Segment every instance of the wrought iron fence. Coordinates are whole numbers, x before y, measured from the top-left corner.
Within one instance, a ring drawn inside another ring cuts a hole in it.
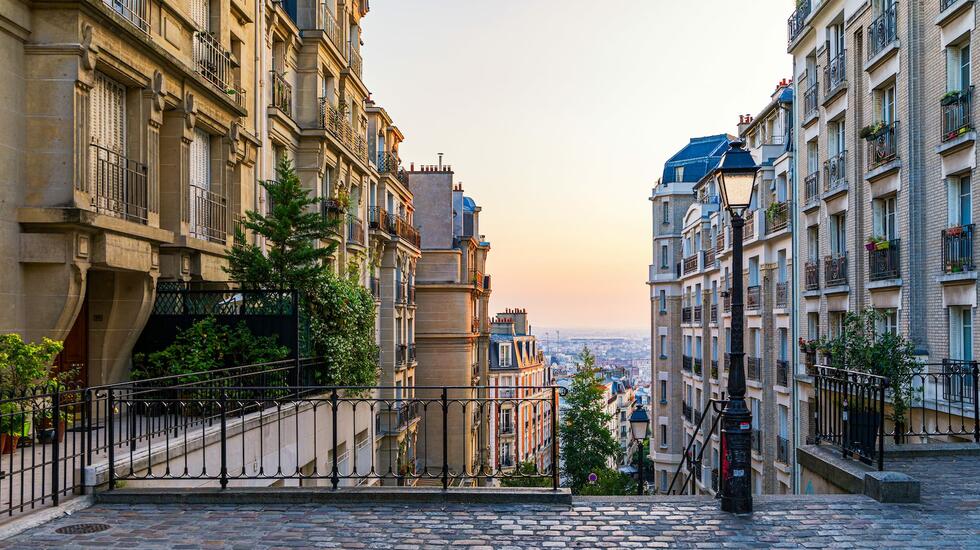
[[[965,225],[952,227],[942,230],[943,269],[947,273],[954,273],[966,271],[971,271],[975,269],[974,254],[974,224]]]
[[[900,239],[893,239],[884,243],[882,248],[872,243],[874,248],[868,251],[869,257],[869,280],[876,281],[888,279],[892,279],[900,277]]]
[[[223,49],[217,37],[209,32],[199,31],[194,33],[193,53],[197,72],[223,93],[237,93],[237,87],[232,84],[232,65],[231,54]]]
[[[746,310],[758,310],[761,306],[761,285],[751,285],[746,288]]]
[[[846,83],[846,50],[842,50],[834,57],[829,59],[824,71],[825,97],[829,98]]]
[[[821,194],[820,184],[819,180],[820,176],[819,170],[808,175],[804,179],[804,189],[805,205],[810,206],[819,203]]]
[[[189,230],[192,237],[220,244],[225,244],[227,236],[226,222],[227,212],[226,199],[222,195],[195,185],[189,185],[190,199]]]
[[[824,275],[825,285],[829,287],[844,285],[848,284],[847,267],[847,253],[834,254],[826,257],[824,261]]]
[[[847,151],[843,150],[829,157],[824,163],[824,192],[828,192],[839,188],[846,185],[846,161]]]
[[[947,359],[937,362],[924,363],[911,378],[910,387],[904,394],[910,400],[907,426],[891,424],[885,434],[899,442],[909,442],[912,437],[954,440],[971,439],[980,444],[980,401],[977,396],[980,385],[980,370],[976,361]],[[895,397],[891,391],[887,394],[888,404],[893,404]]]
[[[810,291],[819,290],[820,286],[819,279],[819,262],[814,260],[807,260],[804,265],[805,290]]]
[[[897,121],[884,125],[875,135],[868,137],[868,154],[869,170],[873,169],[893,160],[897,158],[898,154],[898,122]]]
[[[797,8],[788,19],[788,43],[792,43],[802,32],[805,27],[805,19],[809,16],[811,9],[811,0],[801,0],[797,2]]]
[[[285,76],[275,71],[271,71],[272,87],[272,106],[280,110],[288,116],[292,116],[292,95],[293,93],[292,86],[285,78]]]
[[[89,150],[91,167],[89,189],[92,207],[99,213],[143,224],[147,223],[149,210],[148,171],[145,165],[92,142]]]
[[[827,443],[839,449],[845,458],[854,457],[868,464],[877,464],[877,470],[883,470],[883,452],[885,432],[885,398],[889,383],[886,377],[829,367],[818,366],[814,375],[815,419],[816,432],[814,436],[816,444]]]
[[[949,92],[941,99],[942,121],[942,141],[949,141],[972,129],[972,98],[974,86],[957,92]]]
[[[868,59],[872,59],[897,39],[897,24],[898,2],[890,2],[869,26],[867,31],[868,43]]]

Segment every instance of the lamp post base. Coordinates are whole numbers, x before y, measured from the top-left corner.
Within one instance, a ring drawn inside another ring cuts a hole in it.
[[[744,401],[730,403],[723,413],[721,434],[722,460],[721,507],[723,511],[736,514],[748,514],[752,512],[751,424],[751,415],[744,405]],[[729,412],[729,408],[735,409]]]

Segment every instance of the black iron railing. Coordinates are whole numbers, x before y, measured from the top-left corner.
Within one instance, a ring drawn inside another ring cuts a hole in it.
[[[761,308],[761,285],[753,285],[746,288],[746,310],[757,310]]]
[[[698,376],[702,376],[702,359],[699,357],[693,357],[693,366],[692,371],[694,375]]]
[[[775,307],[780,308],[784,308],[788,306],[789,300],[789,283],[785,281],[783,282],[777,282],[775,288]]]
[[[763,449],[763,432],[757,428],[753,428],[751,434],[752,451],[759,453],[762,453]]]
[[[824,259],[824,284],[828,287],[839,286],[848,284],[847,267],[847,252],[839,254],[835,254],[828,256]]]
[[[353,216],[348,216],[347,225],[347,242],[351,244],[360,245],[364,245],[364,229],[362,221],[358,218]]]
[[[714,323],[718,323],[718,304],[711,304],[709,318],[709,322]]]
[[[688,306],[682,308],[682,323],[691,323],[693,316],[692,311],[693,313],[693,308]]]
[[[344,47],[344,32],[330,6],[331,2],[323,2],[321,5],[321,24],[322,28],[327,35],[329,39],[338,50],[342,51]],[[335,7],[337,3],[333,3]]]
[[[195,185],[189,185],[190,199],[189,226],[190,235],[196,238],[220,244],[225,244],[227,235],[227,208],[225,196]]]
[[[897,24],[898,2],[891,2],[869,26],[867,31],[868,43],[868,59],[872,59],[897,39]]]
[[[384,207],[369,207],[369,225],[370,229],[375,229],[394,234],[395,229],[392,217]]]
[[[693,307],[693,323],[698,324],[702,323],[702,314],[703,310],[702,306],[698,305]]]
[[[807,260],[804,265],[804,278],[805,290],[810,291],[819,290],[820,286],[819,279],[819,262],[814,260]]]
[[[791,214],[790,201],[775,202],[766,209],[766,232],[769,234],[785,229],[789,226]]]
[[[789,361],[780,359],[776,361],[776,384],[780,386],[787,387],[789,386]]]
[[[746,358],[746,378],[753,381],[760,382],[762,381],[762,359],[759,357],[754,357],[750,356]]]
[[[805,19],[809,16],[811,9],[811,0],[800,0],[797,4],[797,8],[788,19],[788,43],[792,43],[802,32],[805,26]]]
[[[683,418],[690,422],[694,421],[693,420],[693,416],[692,407],[686,402],[682,402],[682,414]]]
[[[829,98],[846,83],[846,50],[842,50],[834,57],[829,59],[827,64],[824,69],[825,97]]]
[[[898,157],[898,122],[896,121],[884,126],[873,135],[868,138],[868,170],[871,170],[891,161]]]
[[[91,205],[97,212],[146,225],[148,218],[149,193],[148,186],[147,167],[118,153],[94,143],[89,147],[90,161],[89,193]]]
[[[700,479],[703,462],[703,456],[708,445],[701,445],[698,453],[694,453],[695,443],[702,441],[709,441],[718,430],[718,426],[722,411],[727,405],[727,401],[713,399],[708,401],[703,411],[699,411],[699,418],[695,425],[694,431],[689,440],[684,451],[684,458],[678,466],[667,489],[666,494],[684,494],[689,490],[689,494],[696,494],[697,490],[695,483]],[[693,422],[693,414],[692,407],[686,403],[683,403],[685,418]],[[706,418],[709,426],[704,426]],[[699,437],[699,433],[704,435]]]
[[[781,436],[777,436],[776,441],[776,460],[784,464],[790,464],[789,453],[790,444],[788,438]]]
[[[399,172],[401,164],[400,158],[393,152],[379,152],[376,164],[377,169],[380,174],[396,174]]]
[[[743,231],[743,235],[745,242],[756,238],[755,225],[756,227],[756,211],[750,211],[746,215]]]
[[[940,12],[944,12],[946,10],[958,1],[959,0],[940,0],[939,5],[940,3]]]
[[[413,227],[407,220],[401,217],[394,217],[395,235],[411,244],[417,248],[421,246],[420,234],[417,228]],[[481,276],[481,280],[479,283],[482,289],[482,273]]]
[[[683,263],[683,273],[686,275],[692,273],[698,269],[698,258],[697,254],[694,254],[684,258]]]
[[[233,74],[232,67],[232,55],[222,47],[217,37],[209,32],[200,31],[194,33],[193,53],[197,72],[223,93],[230,94],[237,93],[237,88],[232,81]]]
[[[804,179],[804,190],[805,204],[808,206],[819,203],[821,194],[820,183],[820,175],[819,170],[808,175]]]
[[[719,378],[718,361],[715,359],[711,360],[710,373],[710,378],[716,380]]]
[[[693,365],[693,358],[688,355],[682,355],[682,369],[688,372],[692,371]]]
[[[804,119],[808,119],[817,116],[819,113],[819,89],[818,80],[815,74],[807,76],[812,76],[812,81],[804,91],[803,103],[804,111]]]
[[[824,184],[823,191],[828,192],[847,184],[846,167],[847,150],[843,150],[829,157],[824,163]]]
[[[972,129],[972,98],[974,86],[971,86],[963,91],[949,92],[941,98],[942,124],[942,141],[949,141]]]
[[[827,443],[839,449],[844,457],[854,457],[868,464],[877,464],[878,471],[883,469],[883,451],[885,432],[885,401],[889,383],[886,377],[840,369],[818,366],[814,375],[815,421],[816,432],[814,436],[816,444]]]
[[[942,230],[943,270],[947,273],[954,273],[975,270],[974,256],[974,224],[955,226]]]
[[[355,45],[354,41],[348,41],[346,51],[348,59],[348,68],[361,79],[362,75],[363,61],[357,45]]]
[[[876,244],[872,243],[874,249],[868,251],[869,257],[869,280],[874,281],[889,279],[894,279],[900,277],[900,239],[893,239],[889,241],[884,241]]]
[[[292,108],[293,103],[292,98],[293,93],[292,86],[285,78],[285,76],[275,71],[271,71],[272,106],[280,110],[288,116],[292,116],[293,113]]]

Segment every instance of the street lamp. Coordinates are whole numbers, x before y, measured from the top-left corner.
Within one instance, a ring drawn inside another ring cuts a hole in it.
[[[721,418],[721,506],[723,511],[739,514],[752,512],[751,479],[751,413],[745,403],[746,384],[745,380],[743,318],[743,241],[744,213],[751,203],[759,168],[741,140],[737,140],[730,143],[714,172],[719,188],[723,206],[731,214],[732,236],[732,273],[735,280],[731,290],[731,365],[727,387],[729,398]]]
[[[634,409],[629,418],[630,425],[633,440],[639,443],[639,458],[638,485],[637,494],[642,496],[644,480],[643,474],[644,464],[644,457],[643,442],[647,437],[649,430],[649,417],[647,411],[642,405],[639,399],[636,400]]]

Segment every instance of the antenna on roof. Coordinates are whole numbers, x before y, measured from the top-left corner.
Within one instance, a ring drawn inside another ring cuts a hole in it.
[[[444,153],[438,153],[439,161],[438,159],[438,164],[440,171],[442,168],[442,161]]]

